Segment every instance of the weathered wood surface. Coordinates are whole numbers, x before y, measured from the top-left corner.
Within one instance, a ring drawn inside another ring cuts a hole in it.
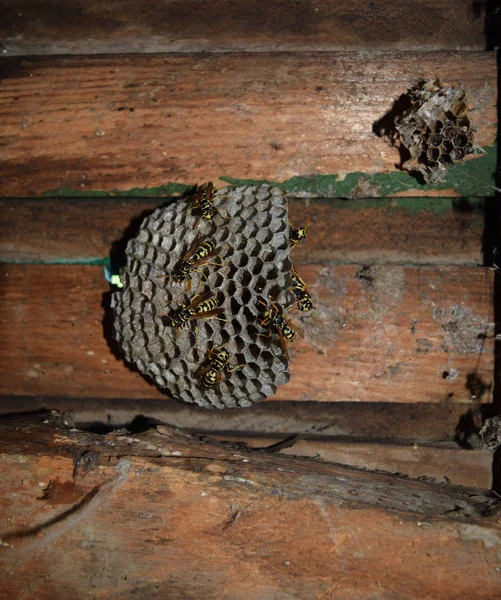
[[[499,570],[500,522],[494,514],[500,502],[489,493],[477,489],[412,481],[299,459],[203,443],[165,427],[134,436],[97,436],[46,424],[19,422],[2,427],[0,502],[2,598],[55,597],[149,598],[160,593],[173,600],[206,598],[254,600],[268,598],[308,599],[349,597],[355,600],[374,596],[406,598],[496,598],[501,590],[501,574]]]
[[[353,263],[456,264],[479,265],[483,263],[484,220],[488,217],[490,205],[496,200],[458,199],[437,198],[395,199],[329,200],[289,200],[289,214],[294,223],[303,224],[310,218],[312,223],[309,233],[314,243],[301,244],[294,251],[294,264],[310,263],[314,264]],[[0,261],[5,262],[87,262],[103,258],[111,252],[115,257],[138,227],[143,216],[162,204],[162,199],[84,199],[57,198],[30,200],[9,199],[0,200]]]
[[[312,292],[317,310],[301,320],[305,338],[292,346],[291,381],[273,398],[283,400],[427,402],[491,402],[493,381],[493,273],[491,269],[460,267],[343,266],[325,267],[310,265],[299,270]],[[0,318],[4,337],[0,352],[2,394],[123,398],[162,398],[160,392],[115,356],[116,349],[111,340],[111,315],[102,307],[108,305],[109,297],[102,267],[25,265],[5,265],[1,267],[2,301]]]
[[[174,426],[199,435],[271,436],[278,440],[304,434],[318,439],[379,441],[383,440],[403,443],[433,443],[458,440],[467,442],[471,433],[478,432],[485,418],[494,414],[495,406],[466,403],[432,403],[354,402],[285,402],[269,400],[256,405],[250,410],[224,409],[210,412],[210,419],[206,409],[197,406],[168,399],[82,398],[43,396],[0,396],[0,415],[6,415],[22,411],[27,412],[54,409],[64,413],[66,421],[73,426],[105,434],[113,429],[126,428],[136,433],[156,423]]]
[[[23,409],[24,413],[50,409],[59,411],[68,426],[104,434],[117,429],[126,429],[135,435],[156,424],[169,424],[208,440],[230,441],[257,448],[275,445],[275,450],[290,455],[315,457],[330,462],[406,476],[488,489],[492,483],[492,455],[479,449],[478,431],[488,411],[467,405],[370,403],[326,403],[264,402],[248,411],[225,410],[214,412],[207,419],[207,411],[192,405],[170,401],[145,401],[60,398],[9,397],[1,396],[0,401],[0,415],[7,415]],[[462,447],[457,444],[455,439],[465,443]]]
[[[107,1],[90,0],[76,5],[63,0],[40,3],[33,0],[3,0],[2,5],[2,19],[0,31],[4,52],[8,54],[76,54],[130,52],[228,51],[241,50],[319,50],[370,49],[434,50],[481,49],[485,48],[483,4],[473,5],[467,0],[418,0],[406,5],[399,2],[368,2],[364,0],[319,1],[292,3],[285,0],[261,1],[237,0],[215,0],[208,2],[165,0],[161,3],[149,0],[138,3],[131,0]]]
[[[224,442],[244,443],[251,449],[269,449],[285,455],[316,458],[324,461],[372,471],[382,471],[416,479],[444,482],[472,487],[490,489],[492,484],[492,454],[478,449],[465,450],[452,443],[437,445],[422,445],[415,443],[395,443],[363,442],[351,439],[310,439],[301,437],[278,440],[274,438],[249,436],[243,437],[234,435],[216,436],[210,435],[209,440],[216,440]]]
[[[108,399],[0,396],[0,415],[8,415],[20,410],[31,412],[51,409],[60,412],[68,426],[105,434],[117,429],[126,429],[135,435],[157,424],[173,426],[209,440],[232,440],[250,447],[283,444],[282,453],[318,457],[326,461],[395,473],[415,478],[432,478],[439,482],[447,481],[460,485],[490,488],[492,481],[492,456],[478,449],[480,444],[478,433],[484,419],[493,413],[489,405],[477,406],[446,403],[397,404],[393,403],[264,402],[246,411],[225,409],[208,414],[206,409],[175,401]],[[459,449],[456,440],[460,441],[467,450]]]
[[[398,152],[373,133],[373,125],[392,108],[393,101],[422,78],[439,77],[445,84],[463,84],[475,109],[476,143],[486,147],[494,145],[497,118],[495,104],[497,82],[496,55],[479,52],[456,53],[444,52],[361,55],[357,53],[301,53],[241,54],[44,58],[6,58],[1,61],[0,107],[1,133],[0,196],[29,197],[67,188],[81,192],[154,187],[169,183],[195,184],[210,180],[222,185],[221,177],[276,181],[337,173],[322,195],[333,196],[345,173],[380,174],[392,171],[400,160]],[[431,194],[433,190],[416,191],[416,180],[408,175],[404,188],[409,195]],[[488,194],[479,176],[471,175],[479,196]],[[384,185],[380,195],[394,195],[394,188]],[[440,189],[440,195],[455,195],[454,189]]]

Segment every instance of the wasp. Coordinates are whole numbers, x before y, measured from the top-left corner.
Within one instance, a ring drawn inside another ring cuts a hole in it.
[[[168,314],[162,314],[168,326],[183,329],[191,320],[202,319],[208,319],[220,315],[224,310],[219,304],[217,299],[210,291],[201,295],[195,294],[188,302],[184,303],[176,310]]]
[[[295,341],[297,333],[291,326],[284,316],[283,309],[272,301],[271,297],[269,297],[269,303],[267,303],[261,299],[258,300],[258,303],[265,307],[259,321],[260,326],[268,330],[268,334],[264,334],[268,337],[271,336],[273,327],[279,336],[282,350],[287,357],[288,355],[287,343],[291,343]]]
[[[240,365],[230,366],[230,353],[226,350],[224,346],[215,347],[213,343],[211,343],[211,347],[207,351],[207,364],[200,373],[202,377],[202,384],[205,389],[209,390],[215,388],[218,393],[223,371],[227,373],[231,373],[242,368],[244,365]]]
[[[289,220],[291,228],[289,236],[290,246],[291,251],[295,246],[308,237],[307,232],[310,225],[310,218],[308,215],[306,225],[299,228],[295,228],[291,220],[290,222]]]
[[[214,206],[214,195],[217,190],[214,187],[212,182],[208,182],[205,186],[201,186],[198,190],[193,202],[193,206],[191,208],[191,212],[195,212],[198,213],[199,217],[196,222],[194,228],[196,229],[202,219],[209,220],[213,220],[216,214],[220,214],[224,220],[229,220],[228,216],[224,214],[221,210]],[[220,198],[224,198],[226,196],[219,196]]]
[[[201,243],[201,235],[198,233],[192,245],[184,255],[176,266],[172,275],[166,278],[178,283],[189,282],[189,290],[191,287],[191,274],[194,272],[200,272],[203,277],[207,279],[203,273],[196,268],[208,263],[222,267],[221,263],[209,262],[209,259],[217,255],[216,244],[213,240],[207,240]]]
[[[296,299],[299,310],[306,312],[311,310],[315,308],[312,303],[311,295],[310,295],[304,282],[295,269],[292,265],[291,275],[292,283],[291,289]]]

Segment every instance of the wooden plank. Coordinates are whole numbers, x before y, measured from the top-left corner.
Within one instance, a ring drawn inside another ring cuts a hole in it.
[[[461,267],[340,266],[336,267],[307,266],[299,270],[313,294],[317,310],[303,319],[304,338],[292,347],[291,382],[279,390],[274,399],[284,400],[430,402],[491,402],[493,386],[493,272],[489,269]],[[134,371],[127,369],[109,345],[111,317],[103,308],[110,301],[101,267],[25,265],[6,265],[1,267],[3,296],[0,318],[4,334],[4,343],[0,350],[2,394],[124,398],[162,398],[161,394]]]
[[[295,251],[294,263],[331,264],[340,263],[461,264],[478,265],[483,263],[484,220],[493,200],[435,198],[431,199],[394,198],[388,199],[306,201],[298,199],[289,201],[289,214],[294,223],[305,223],[309,216],[312,224],[310,234],[315,243],[300,244]],[[109,199],[105,202],[95,199],[52,198],[40,200],[0,200],[0,262],[91,262],[107,256],[113,247],[112,257],[116,260],[144,216],[161,204],[161,200],[143,199]]]
[[[37,396],[0,396],[0,415],[47,410],[59,410],[70,425],[97,433],[106,433],[116,429],[125,428],[136,434],[157,423],[176,427],[203,436],[259,436],[274,437],[277,441],[300,434],[320,440],[324,438],[336,441],[390,441],[410,444],[434,443],[458,440],[475,445],[474,433],[478,433],[484,419],[495,414],[495,406],[445,402],[439,403],[347,402],[286,402],[269,400],[254,406],[250,411],[223,409],[212,413],[207,420],[207,409],[167,399],[84,398]]]
[[[56,0],[49,5],[27,0],[4,0],[0,35],[5,54],[77,54],[135,52],[161,52],[262,50],[343,50],[364,48],[413,50],[468,49],[482,50],[485,46],[484,33],[484,16],[481,8],[474,10],[469,2],[418,0],[407,6],[397,2],[338,1],[318,0],[312,3],[292,3],[282,0],[270,2],[242,0],[215,0],[209,3],[147,0],[140,5],[130,0],[107,2],[88,1],[76,7],[61,0]]]
[[[160,591],[170,599],[220,598],[224,600],[266,598],[301,598],[307,600],[348,597],[358,600],[371,596],[449,599],[453,595],[478,599],[498,597],[501,586],[499,567],[500,520],[493,515],[500,502],[485,490],[412,481],[380,474],[367,473],[309,460],[226,448],[200,442],[167,428],[134,436],[98,436],[53,426],[16,422],[2,428],[0,514],[2,592],[5,598],[34,597],[89,597],[89,591],[105,597],[151,598]]]
[[[479,488],[490,489],[492,484],[492,454],[481,450],[465,450],[454,444],[434,446],[429,445],[368,442],[362,442],[354,440],[318,439],[290,439],[290,443],[284,440],[285,448],[275,450],[284,455],[316,458],[324,461],[372,471],[382,471],[416,479],[449,483]],[[275,438],[247,436],[212,436],[208,438],[224,442],[243,443],[251,449],[268,449],[281,442]]]
[[[449,180],[435,188],[420,185],[409,175],[394,172],[399,159],[398,151],[373,133],[373,125],[390,110],[394,101],[422,78],[439,77],[444,83],[464,86],[475,109],[476,143],[487,148],[494,145],[497,119],[496,109],[497,71],[495,54],[479,52],[455,53],[444,52],[361,55],[357,53],[303,53],[239,54],[2,59],[3,78],[0,88],[1,147],[0,196],[34,197],[52,191],[89,194],[94,190],[124,190],[154,188],[170,183],[194,184],[210,180],[222,185],[222,179],[288,181],[290,190],[309,190],[311,195],[348,196],[360,188],[360,178],[367,174],[377,176],[370,184],[386,197],[404,191],[408,194],[492,195],[494,163],[479,167],[485,157],[474,157],[463,166],[453,167]]]

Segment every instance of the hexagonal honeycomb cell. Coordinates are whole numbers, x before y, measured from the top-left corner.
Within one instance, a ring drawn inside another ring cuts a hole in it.
[[[129,242],[126,251],[127,262],[121,273],[124,288],[112,295],[115,336],[128,362],[135,364],[141,372],[153,379],[158,387],[173,397],[208,408],[247,407],[275,393],[278,387],[289,381],[288,361],[282,350],[278,334],[267,335],[259,324],[263,301],[271,295],[277,304],[286,305],[291,270],[288,209],[286,197],[280,189],[266,185],[219,189],[214,196],[214,206],[219,209],[212,220],[201,219],[195,229],[198,217],[192,213],[192,198],[183,198],[154,212],[144,220],[136,237]],[[230,373],[222,370],[219,388],[205,389],[201,383],[209,349],[214,346],[223,346],[229,353],[231,366],[241,365],[238,369]],[[172,326],[171,316],[197,296],[204,295],[215,299],[220,313],[206,319],[192,319],[182,328]],[[213,241],[215,249],[207,261],[196,266],[188,281],[176,281],[173,276],[189,249],[195,245]]]

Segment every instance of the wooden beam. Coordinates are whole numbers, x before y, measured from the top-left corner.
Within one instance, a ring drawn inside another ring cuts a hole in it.
[[[380,471],[420,480],[443,482],[479,488],[490,489],[492,484],[492,454],[479,449],[466,450],[453,443],[437,445],[422,445],[415,443],[375,442],[359,441],[352,439],[337,440],[333,439],[310,439],[299,436],[279,440],[268,437],[212,435],[204,439],[243,444],[252,449],[265,449],[270,452],[276,451],[284,455],[315,458],[327,462],[373,471]]]
[[[355,200],[314,200],[290,199],[289,213],[293,223],[305,223],[309,216],[312,224],[310,233],[314,243],[300,244],[294,252],[294,264],[378,263],[479,265],[483,263],[484,220],[494,199],[412,198],[373,199]],[[88,199],[53,198],[33,200],[0,199],[0,262],[92,262],[103,258],[111,252],[113,260],[117,260],[145,214],[163,203],[160,199]]]
[[[279,390],[274,399],[312,401],[473,402],[491,402],[493,386],[493,272],[489,269],[461,267],[342,266],[326,267],[304,266],[300,272],[313,294],[317,311],[302,319],[305,338],[292,347],[291,382]],[[121,398],[163,398],[162,394],[136,372],[125,367],[112,340],[108,290],[101,267],[25,265],[6,265],[1,267],[3,298],[0,315],[4,342],[0,350],[3,394]]]
[[[4,0],[0,35],[5,54],[70,54],[152,52],[220,51],[250,50],[255,51],[299,50],[398,49],[407,50],[474,49],[481,50],[485,47],[484,32],[484,12],[481,8],[474,10],[468,2],[417,0],[407,7],[398,2],[369,2],[358,0],[332,2],[321,0],[306,4],[276,0],[272,2],[241,0],[217,0],[202,3],[167,0],[161,3],[145,0],[140,5],[130,0],[107,2],[88,1],[77,6],[56,0],[49,5],[27,0]]]
[[[476,143],[487,148],[495,144],[497,116],[496,109],[497,72],[495,55],[481,52],[454,53],[450,52],[372,54],[299,52],[295,53],[214,54],[45,58],[6,58],[1,61],[0,103],[2,160],[0,167],[0,197],[34,197],[69,189],[88,196],[92,191],[155,188],[169,183],[194,184],[212,180],[222,186],[223,179],[288,181],[289,188],[323,196],[349,196],[361,189],[359,181],[369,174],[372,189],[387,197],[401,191],[414,196],[425,194],[492,196],[494,163],[479,169],[486,157],[476,156],[451,170],[451,177],[439,187],[421,186],[412,176],[394,171],[400,161],[398,151],[373,133],[373,125],[391,109],[394,101],[419,80],[439,77],[445,84],[464,85],[473,108],[472,118],[477,131]]]
[[[68,423],[76,427],[104,434],[114,429],[126,428],[134,432],[141,431],[155,423],[173,426],[200,435],[272,436],[277,440],[293,437],[298,434],[319,439],[342,440],[384,440],[410,444],[433,443],[458,440],[468,442],[469,436],[480,429],[483,419],[493,415],[496,408],[489,405],[452,403],[334,402],[285,402],[269,400],[254,406],[251,411],[220,410],[211,413],[211,418],[207,419],[207,410],[198,406],[165,399],[158,400],[115,398],[80,398],[44,396],[0,396],[0,415],[53,409],[63,413]]]
[[[500,522],[495,515],[500,502],[488,492],[471,488],[419,482],[300,459],[207,444],[165,427],[138,435],[99,436],[62,427],[48,419],[44,422],[11,421],[2,425],[0,519],[2,586],[7,597],[50,597],[56,593],[64,597],[85,597],[91,588],[103,595],[150,597],[161,589],[170,599],[219,597],[224,598],[289,597],[291,590],[305,600],[348,596],[358,600],[376,592],[386,597],[430,597],[444,599],[461,594],[473,598],[497,597],[501,584],[499,569]],[[459,567],[465,576],[457,577]]]

